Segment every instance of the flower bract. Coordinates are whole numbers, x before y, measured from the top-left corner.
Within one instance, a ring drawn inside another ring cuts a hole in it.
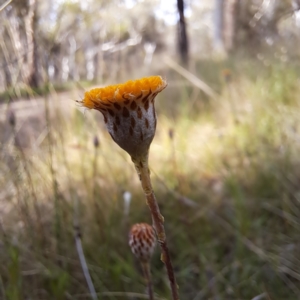
[[[167,85],[166,81],[160,76],[151,76],[135,80],[131,80],[121,84],[107,86],[107,87],[93,89],[85,93],[84,98],[80,103],[85,107],[98,110],[103,114],[105,123],[108,130],[114,141],[134,158],[145,156],[148,152],[149,148],[154,136],[156,127],[156,115],[154,105],[155,96],[164,89]]]
[[[139,223],[134,225],[133,225],[130,231],[129,236],[129,244],[133,253],[139,260],[144,261],[149,261],[152,255],[155,248],[156,243],[156,239],[155,232],[153,228],[153,227],[146,223]]]

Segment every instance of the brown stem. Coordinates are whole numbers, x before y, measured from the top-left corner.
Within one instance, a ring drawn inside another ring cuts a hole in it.
[[[164,219],[160,212],[160,210],[155,196],[152,187],[149,169],[148,166],[148,154],[144,157],[140,158],[132,158],[133,163],[134,162],[136,170],[139,176],[147,201],[147,203],[151,212],[153,224],[157,235],[157,239],[162,251],[161,260],[165,265],[170,283],[172,294],[172,300],[179,300],[178,289],[171,260],[167,244],[165,231],[164,226]]]
[[[150,267],[150,263],[148,262],[141,262],[142,268],[147,285],[148,290],[149,300],[154,300],[153,290],[151,276]]]

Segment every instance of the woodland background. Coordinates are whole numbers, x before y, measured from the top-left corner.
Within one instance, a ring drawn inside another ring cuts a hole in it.
[[[1,40],[0,55],[1,69],[0,86],[2,90],[26,85],[33,88],[40,87],[49,82],[61,84],[70,81],[93,81],[98,83],[108,79],[112,81],[131,72],[143,64],[150,65],[153,55],[165,52],[174,55],[178,50],[186,63],[189,58],[201,59],[219,56],[223,58],[239,51],[247,54],[258,55],[260,51],[268,50],[279,56],[288,52],[294,59],[299,45],[299,2],[287,0],[283,1],[242,1],[235,0],[225,1],[221,0],[211,1],[187,1],[185,10],[188,18],[184,14],[184,0],[162,2],[158,1],[100,1],[88,1],[84,3],[77,1],[62,1],[14,0],[1,10]]]

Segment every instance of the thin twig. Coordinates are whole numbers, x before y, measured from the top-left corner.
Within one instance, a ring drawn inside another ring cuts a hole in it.
[[[193,84],[203,91],[203,92],[209,96],[214,99],[217,98],[217,93],[209,86],[203,81],[193,74],[184,68],[182,67],[168,56],[165,56],[163,61],[170,67],[173,69],[188,80]]]
[[[97,295],[91,278],[88,268],[85,258],[83,250],[81,241],[79,227],[75,228],[76,233],[75,234],[76,247],[80,261],[83,272],[91,294],[91,296],[93,299],[97,299]]]
[[[251,299],[252,300],[260,300],[265,298],[266,297],[266,293],[261,293],[263,294],[258,295]]]
[[[6,6],[8,5],[13,1],[11,0],[7,0],[5,3],[0,6],[0,12],[5,9]]]

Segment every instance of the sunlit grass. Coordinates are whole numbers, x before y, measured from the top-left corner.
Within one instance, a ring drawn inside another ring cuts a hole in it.
[[[170,85],[156,100],[158,115],[157,133],[150,149],[150,165],[156,193],[164,215],[168,221],[166,226],[182,299],[250,299],[263,294],[266,299],[294,299],[300,290],[299,237],[300,229],[299,182],[299,85],[295,70],[288,66],[263,67],[253,62],[252,69],[238,63],[232,67],[232,78],[227,82],[222,81],[221,65],[208,72],[207,81],[218,90],[218,98],[211,101],[187,82],[183,85]],[[88,292],[77,256],[73,234],[73,204],[75,198],[79,200],[79,217],[85,254],[99,299],[127,299],[132,292],[145,294],[145,287],[138,264],[133,258],[127,245],[128,228],[135,222],[151,222],[135,172],[129,157],[115,145],[106,131],[100,114],[92,111],[80,112],[74,101],[69,101],[67,114],[64,108],[47,121],[51,132],[34,151],[14,147],[14,136],[8,144],[2,145],[0,172],[1,210],[0,299],[87,299]],[[168,283],[157,251],[152,261],[154,289],[161,299],[168,295]],[[124,215],[123,191],[131,191],[132,197],[129,217]],[[33,193],[38,199],[39,220],[35,206]],[[96,149],[93,142],[96,134],[101,144]],[[169,71],[169,80],[182,79]],[[25,166],[30,170],[32,181],[26,175]],[[123,292],[119,298],[111,292]],[[52,94],[50,99],[55,100],[57,95]]]

